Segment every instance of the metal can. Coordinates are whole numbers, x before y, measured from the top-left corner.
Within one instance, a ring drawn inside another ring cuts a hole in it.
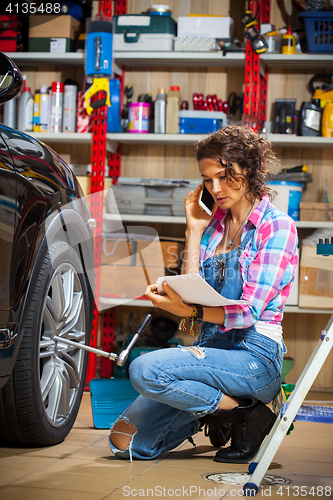
[[[51,133],[57,133],[62,132],[62,123],[63,101],[63,90],[64,86],[62,82],[52,82],[52,86],[51,89],[52,93],[51,116]]]
[[[64,90],[63,113],[63,126],[62,128],[64,133],[72,132],[76,132],[77,108],[77,85],[64,85]]]

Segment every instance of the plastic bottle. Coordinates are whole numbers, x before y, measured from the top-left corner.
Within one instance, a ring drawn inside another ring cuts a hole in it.
[[[64,86],[62,82],[52,82],[52,86],[51,88],[52,94],[51,117],[51,133],[57,133],[62,132],[62,122],[63,100],[63,94]]]
[[[17,96],[12,99],[4,103],[3,118],[3,124],[7,126],[15,129],[16,127],[16,111],[17,105],[16,107],[17,100]]]
[[[167,95],[164,88],[158,89],[158,90],[158,91],[154,105],[154,133],[165,134],[166,132],[166,115],[167,99]]]
[[[167,96],[167,102],[166,125],[166,134],[175,134],[179,133],[179,105],[181,97],[180,96],[180,90],[179,86],[171,86]]]
[[[50,97],[48,93],[48,88],[46,85],[42,85],[40,91],[40,118],[39,131],[44,133],[48,132],[49,128],[50,119],[49,106],[49,101]]]
[[[63,125],[62,129],[64,133],[72,132],[76,132],[76,125],[77,103],[77,85],[64,85],[63,113]]]
[[[19,130],[23,132],[29,132],[33,131],[33,108],[34,100],[29,87],[26,87],[26,75],[23,75],[23,86],[18,102],[17,128]]]
[[[285,35],[283,35],[282,40],[282,54],[295,54],[296,40],[296,39],[290,27],[288,25],[288,29]]]
[[[40,130],[40,97],[41,95],[39,90],[38,89],[35,93],[34,98],[33,118],[33,131],[35,132],[39,132]]]

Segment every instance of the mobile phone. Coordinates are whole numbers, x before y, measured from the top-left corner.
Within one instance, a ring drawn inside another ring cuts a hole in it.
[[[200,193],[198,203],[201,208],[210,216],[212,215],[213,208],[214,204],[214,200],[212,196],[209,192],[204,183],[203,181],[202,186],[202,188]]]

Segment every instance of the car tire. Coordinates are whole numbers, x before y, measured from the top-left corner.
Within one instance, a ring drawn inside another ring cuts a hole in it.
[[[23,336],[15,366],[10,379],[1,391],[0,404],[0,436],[7,441],[34,446],[48,446],[62,442],[72,428],[78,412],[84,387],[87,363],[87,351],[53,340],[54,335],[84,344],[89,344],[91,328],[91,307],[87,281],[79,257],[72,247],[63,241],[56,241],[50,245],[44,256],[41,256],[37,282],[30,306]]]

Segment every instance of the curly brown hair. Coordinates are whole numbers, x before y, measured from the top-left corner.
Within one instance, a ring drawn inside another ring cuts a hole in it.
[[[195,155],[198,162],[203,159],[212,159],[216,160],[224,167],[230,185],[232,186],[234,180],[238,181],[240,180],[233,168],[232,164],[238,164],[247,180],[249,188],[247,194],[260,198],[265,194],[273,198],[276,193],[268,184],[269,180],[276,174],[268,168],[276,171],[280,167],[280,163],[273,150],[271,144],[265,136],[255,133],[252,128],[234,125],[229,125],[213,133],[202,139],[196,144],[195,151]]]

